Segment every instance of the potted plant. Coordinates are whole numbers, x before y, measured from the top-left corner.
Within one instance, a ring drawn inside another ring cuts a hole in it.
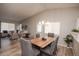
[[[70,46],[70,42],[71,44],[73,40],[73,36],[70,34],[68,34],[64,39],[66,40],[63,40],[67,43],[67,47],[69,47]]]
[[[79,29],[73,29],[72,32],[79,32]]]

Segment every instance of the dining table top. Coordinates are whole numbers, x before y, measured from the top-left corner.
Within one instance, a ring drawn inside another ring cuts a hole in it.
[[[51,43],[55,41],[55,39],[51,37],[47,37],[49,38],[46,38],[46,40],[44,40],[41,38],[35,38],[31,40],[31,42],[32,44],[37,46],[41,48],[45,48],[47,46]]]

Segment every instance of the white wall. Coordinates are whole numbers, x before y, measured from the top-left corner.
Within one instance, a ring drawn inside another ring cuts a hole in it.
[[[75,26],[76,20],[79,16],[79,7],[75,8],[77,7],[73,8],[66,8],[62,9],[64,8],[58,9],[54,9],[45,11],[41,13],[29,18],[30,19],[26,19],[23,23],[23,24],[27,24],[28,26],[28,31],[33,34],[37,33],[36,32],[36,26],[38,22],[42,20],[46,20],[52,22],[60,22],[60,38],[59,42],[61,43],[65,43],[63,42],[63,38],[64,38],[66,34],[70,33],[70,32]]]
[[[79,29],[79,19],[78,17],[76,24],[76,28]]]

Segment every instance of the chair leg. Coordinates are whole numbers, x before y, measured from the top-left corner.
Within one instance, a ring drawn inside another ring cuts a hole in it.
[[[57,55],[57,51],[59,50],[56,49],[53,54],[56,56]]]

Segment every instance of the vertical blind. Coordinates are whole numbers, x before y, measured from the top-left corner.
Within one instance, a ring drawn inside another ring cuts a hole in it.
[[[53,23],[46,23],[45,26],[45,33],[52,33],[59,34],[60,32],[60,23],[56,22],[51,22]]]
[[[39,22],[37,26],[37,32],[42,33],[40,32],[44,31],[44,33],[52,33],[59,34],[60,32],[60,23],[58,22],[47,22],[43,24],[40,22]],[[44,28],[45,29],[42,28],[43,26]]]

